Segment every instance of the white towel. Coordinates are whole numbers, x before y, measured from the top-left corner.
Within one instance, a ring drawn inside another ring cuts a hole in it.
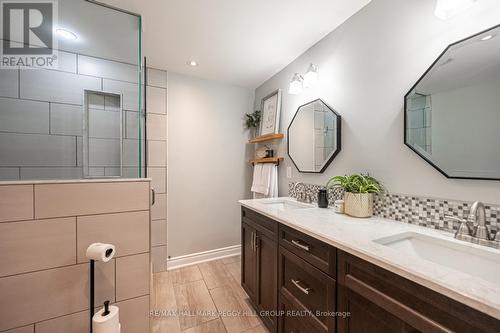
[[[269,198],[273,198],[278,197],[278,167],[277,165],[273,165],[271,170],[271,174],[269,190],[268,196]]]
[[[255,164],[254,169],[253,181],[251,191],[254,192],[254,198],[261,197],[277,197],[278,193],[278,183],[277,166],[273,164]]]

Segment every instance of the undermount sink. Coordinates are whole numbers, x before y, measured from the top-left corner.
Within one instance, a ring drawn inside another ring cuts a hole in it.
[[[407,232],[374,240],[374,242],[387,246],[407,255],[410,257],[415,257],[457,270],[467,274],[473,276],[498,284],[500,275],[500,251],[492,250],[488,248],[483,249],[452,239],[448,240],[414,232]]]
[[[308,208],[312,208],[313,206],[309,204],[302,203],[288,199],[277,199],[279,200],[275,200],[266,202],[262,202],[262,204],[269,208],[278,210],[283,211],[290,210],[294,210]]]

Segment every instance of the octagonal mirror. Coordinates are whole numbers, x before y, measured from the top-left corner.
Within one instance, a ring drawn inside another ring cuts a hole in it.
[[[500,180],[500,25],[450,45],[447,48],[405,97],[405,144],[448,178]]]
[[[300,173],[322,173],[329,165],[341,149],[341,117],[329,106],[320,99],[317,99],[299,107],[294,116],[288,128],[288,154]]]

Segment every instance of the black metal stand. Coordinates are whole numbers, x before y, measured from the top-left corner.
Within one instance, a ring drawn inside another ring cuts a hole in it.
[[[95,277],[94,273],[95,269],[95,262],[94,260],[90,260],[89,279],[90,283],[89,292],[89,303],[90,323],[90,333],[92,333],[93,332],[92,321],[94,313],[94,283]]]

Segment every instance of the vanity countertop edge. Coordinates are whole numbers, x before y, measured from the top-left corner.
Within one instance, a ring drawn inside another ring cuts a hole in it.
[[[423,259],[405,256],[392,249],[381,244],[377,244],[373,240],[406,232],[415,232],[441,238],[453,239],[453,235],[448,232],[396,221],[378,217],[364,218],[354,218],[346,215],[334,213],[333,208],[321,209],[311,205],[309,209],[303,209],[283,211],[266,207],[265,202],[269,203],[279,199],[294,200],[290,198],[274,198],[270,199],[259,199],[239,200],[240,205],[245,207],[314,238],[380,267],[462,303],[500,320],[500,277],[498,285],[493,283]],[[499,250],[487,248],[488,250],[500,254]],[[484,248],[474,244],[469,246]]]

